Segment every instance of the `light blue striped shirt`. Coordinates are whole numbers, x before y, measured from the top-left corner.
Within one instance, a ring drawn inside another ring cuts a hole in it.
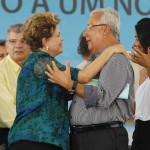
[[[70,124],[73,125],[87,125],[104,123],[108,123],[114,121],[120,121],[124,123],[126,122],[126,120],[133,116],[133,112],[134,92],[134,74],[133,69],[128,59],[122,54],[114,54],[103,68],[98,75],[98,86],[89,85],[85,85],[84,92],[84,98],[82,98],[76,95],[74,97],[72,103],[70,107]],[[128,99],[124,99],[118,98],[118,97],[123,90],[124,88],[128,83],[130,86]],[[98,57],[102,52],[102,51],[95,55]]]

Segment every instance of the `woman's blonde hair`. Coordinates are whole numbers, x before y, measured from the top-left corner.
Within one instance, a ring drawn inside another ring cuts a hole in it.
[[[47,39],[48,38],[52,37],[57,25],[60,23],[60,19],[59,19],[57,14],[53,14],[52,12],[44,12],[42,13],[37,13],[28,18],[23,25],[23,36],[25,40],[30,46],[32,51],[34,51],[38,50],[38,49],[43,47],[42,44],[42,39],[45,38]]]

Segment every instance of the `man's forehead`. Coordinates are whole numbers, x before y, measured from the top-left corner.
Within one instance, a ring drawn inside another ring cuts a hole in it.
[[[10,36],[8,37],[14,39],[19,38],[19,39],[23,38],[23,34],[21,33],[10,32],[8,36]]]

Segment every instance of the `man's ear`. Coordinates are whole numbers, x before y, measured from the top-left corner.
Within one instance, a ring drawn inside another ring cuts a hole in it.
[[[104,35],[108,35],[111,31],[110,26],[106,25],[104,29],[104,33],[103,31]]]

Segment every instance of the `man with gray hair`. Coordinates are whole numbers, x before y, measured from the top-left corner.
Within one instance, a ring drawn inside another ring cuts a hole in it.
[[[6,43],[6,47],[8,54],[2,61],[0,61],[0,109],[0,149],[7,149],[7,138],[9,130],[11,127],[13,123],[14,119],[16,115],[16,91],[17,79],[20,72],[21,68],[27,57],[30,51],[30,49],[28,45],[24,41],[22,33],[23,33],[22,24],[16,24],[10,26],[7,31]]]
[[[128,134],[124,126],[126,121],[133,116],[134,96],[134,74],[133,69],[128,59],[124,55],[120,54],[114,54],[108,61],[105,66],[101,69],[100,73],[94,78],[97,79],[97,84],[91,85],[85,85],[78,83],[74,84],[76,83],[69,77],[70,71],[61,74],[61,79],[55,78],[54,79],[53,72],[51,72],[51,78],[53,82],[59,84],[65,88],[72,89],[76,94],[73,99],[70,109],[70,149],[73,150],[128,150]],[[118,12],[113,9],[109,8],[101,8],[92,11],[90,17],[88,21],[87,27],[83,34],[88,44],[88,48],[92,55],[92,61],[100,55],[109,47],[120,43],[120,20]],[[55,68],[54,72],[57,70]]]
[[[70,131],[71,129],[70,138],[70,142],[71,150],[128,150],[128,135],[126,130],[123,125],[129,118],[133,116],[134,86],[134,75],[133,70],[128,59],[124,55],[120,54],[114,54],[96,77],[98,80],[98,86],[86,85],[81,87],[78,83],[76,90],[76,95],[73,100],[70,110]],[[104,52],[107,47],[120,43],[120,20],[118,12],[113,9],[109,8],[100,8],[92,11],[90,17],[88,21],[87,27],[84,33],[88,46],[89,51],[93,53],[93,60]],[[122,97],[120,98],[118,97],[124,88],[125,86],[129,89],[127,98]]]

